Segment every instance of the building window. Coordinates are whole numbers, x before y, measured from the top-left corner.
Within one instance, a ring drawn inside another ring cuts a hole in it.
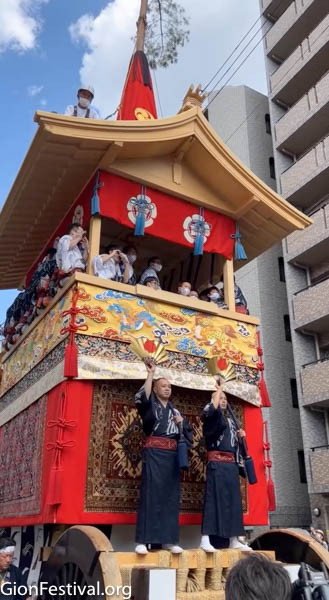
[[[305,463],[305,459],[304,450],[298,450],[298,461],[299,465],[300,481],[302,483],[307,483],[306,470]]]
[[[297,383],[296,379],[292,378],[290,380],[291,394],[292,402],[292,406],[295,408],[299,408],[298,399],[297,387]]]
[[[291,333],[290,320],[289,315],[284,315],[284,319],[285,337],[286,341],[292,342],[291,341]]]
[[[265,114],[265,121],[266,133],[271,134],[271,123],[270,116],[267,112],[267,114]]]
[[[274,158],[270,156],[269,161],[270,176],[272,179],[276,179],[275,173]]]
[[[278,257],[279,273],[280,280],[281,282],[285,282],[286,281],[285,276],[284,260],[283,257]]]

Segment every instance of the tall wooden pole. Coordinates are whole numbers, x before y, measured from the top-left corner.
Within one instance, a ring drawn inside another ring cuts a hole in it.
[[[141,0],[140,10],[139,17],[137,23],[137,28],[136,51],[144,51],[144,46],[146,27],[146,17],[148,4],[148,0]]]

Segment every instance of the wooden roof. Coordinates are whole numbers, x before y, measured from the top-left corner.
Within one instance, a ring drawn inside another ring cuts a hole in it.
[[[252,259],[296,229],[302,229],[312,223],[310,219],[276,194],[237,159],[218,137],[198,107],[169,118],[146,121],[112,121],[84,119],[37,111],[35,118],[39,126],[0,215],[0,289],[18,286],[75,200],[98,168],[121,175],[186,199],[195,204],[210,208],[238,220],[248,258]]]

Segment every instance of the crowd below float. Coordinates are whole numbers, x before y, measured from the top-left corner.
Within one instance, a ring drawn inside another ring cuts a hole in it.
[[[89,246],[86,233],[79,223],[71,223],[68,228],[67,233],[59,239],[55,247],[49,248],[34,272],[29,283],[23,291],[19,293],[13,303],[7,311],[3,332],[5,340],[3,345],[6,352],[10,349],[33,321],[49,304],[51,300],[74,272],[85,272],[89,253]],[[94,275],[101,278],[133,285],[140,284],[156,290],[161,290],[161,283],[159,275],[162,269],[162,262],[160,256],[153,256],[149,258],[143,271],[137,275],[134,268],[137,257],[137,252],[135,247],[131,245],[124,247],[119,244],[111,244],[105,248],[105,252],[93,258],[92,265]],[[178,286],[177,293],[184,296],[214,303],[221,309],[229,309],[224,301],[224,287],[211,286],[201,291],[194,289],[189,281],[182,281]],[[246,300],[239,286],[235,282],[235,297],[236,311],[249,315]]]

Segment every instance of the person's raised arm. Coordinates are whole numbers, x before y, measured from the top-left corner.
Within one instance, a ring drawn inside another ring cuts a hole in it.
[[[145,364],[147,371],[147,377],[144,384],[144,390],[146,398],[149,399],[152,391],[152,387],[153,379],[155,371],[155,365],[152,363],[145,362]]]
[[[70,250],[77,246],[80,241],[81,241],[82,237],[82,233],[81,233],[78,231],[73,231],[71,238],[69,242],[69,246],[68,249]]]
[[[129,279],[129,262],[128,258],[124,253],[120,252],[120,256],[123,266],[123,271],[122,275],[123,283],[128,283]]]
[[[216,379],[216,390],[212,395],[211,402],[216,410],[219,406],[219,404],[220,396],[222,392],[222,388],[220,382],[219,383]]]

